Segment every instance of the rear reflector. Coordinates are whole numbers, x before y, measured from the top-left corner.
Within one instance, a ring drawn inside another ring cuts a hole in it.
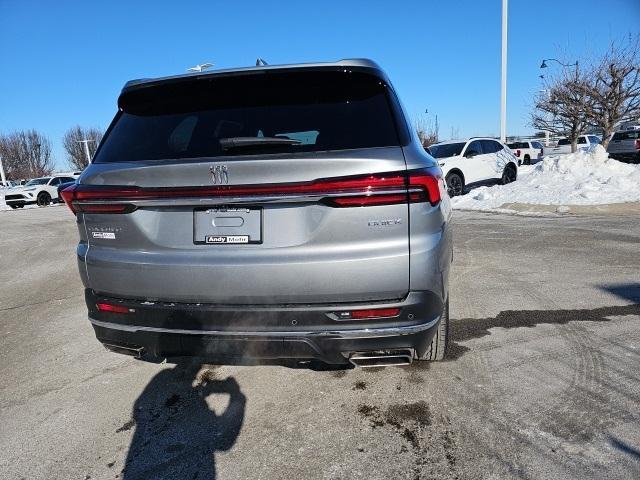
[[[383,318],[392,317],[398,316],[400,312],[400,308],[379,308],[381,309],[376,309],[356,310],[351,312],[351,318],[354,319]]]
[[[133,186],[90,185],[82,184],[70,186],[60,194],[73,213],[130,213],[138,207],[134,202],[180,198],[198,198],[291,197],[292,202],[296,201],[296,197],[312,197],[330,206],[339,207],[351,207],[385,205],[412,202],[429,202],[433,205],[440,203],[442,192],[440,188],[441,178],[439,169],[429,168],[405,172],[392,172],[359,176],[321,179],[308,182],[259,185],[237,185],[201,187],[173,187],[145,188]]]
[[[115,313],[123,313],[123,314],[136,312],[135,310],[120,305],[116,305],[104,303],[97,303],[96,306],[99,311]]]

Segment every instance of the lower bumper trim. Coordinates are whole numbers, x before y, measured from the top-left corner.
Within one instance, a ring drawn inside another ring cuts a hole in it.
[[[97,327],[134,333],[139,332],[144,332],[162,334],[195,335],[200,335],[244,338],[252,337],[288,338],[305,337],[323,337],[352,339],[374,337],[392,337],[417,334],[430,330],[437,324],[440,318],[437,317],[428,322],[415,325],[359,329],[350,329],[314,331],[244,331],[185,329],[165,328],[145,326],[125,325],[116,323],[101,321],[89,318],[90,322]]]

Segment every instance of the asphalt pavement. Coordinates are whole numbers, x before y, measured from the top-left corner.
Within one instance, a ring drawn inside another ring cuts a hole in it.
[[[493,479],[504,478],[563,479],[640,478],[640,226],[637,216],[531,217],[455,212],[455,257],[450,289],[453,339],[450,359],[442,363],[378,369],[325,370],[271,366],[236,366],[149,364],[103,350],[88,323],[74,255],[77,233],[73,215],[63,206],[0,213],[0,478],[5,479],[294,479]]]

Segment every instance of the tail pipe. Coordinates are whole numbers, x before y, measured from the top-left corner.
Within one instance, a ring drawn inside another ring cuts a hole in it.
[[[103,343],[104,347],[108,350],[112,352],[132,356],[136,358],[140,358],[144,352],[144,347],[132,346],[118,345]]]
[[[349,356],[349,360],[353,365],[365,368],[370,367],[401,366],[410,365],[413,359],[414,353],[412,349],[398,349],[394,350],[367,351],[363,352],[352,352]]]

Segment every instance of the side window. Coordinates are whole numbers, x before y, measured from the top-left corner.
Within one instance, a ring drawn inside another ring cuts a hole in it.
[[[532,142],[532,144],[533,148],[538,149],[542,149],[543,147],[541,143],[539,142]]]
[[[494,145],[494,151],[497,152],[498,152],[504,149],[504,146],[500,143],[496,141],[492,141],[492,142]]]
[[[487,154],[490,153],[494,153],[502,149],[502,146],[496,142],[492,140],[481,140],[482,145],[483,153]]]
[[[482,147],[480,141],[476,140],[470,143],[467,147],[464,154],[466,156],[471,153],[474,153],[475,155],[479,155],[483,153]]]
[[[57,178],[53,178],[49,183],[50,186],[57,186],[60,182],[60,177],[55,177]]]
[[[586,138],[587,137],[581,136],[580,136],[577,143],[580,144],[585,144],[587,143]]]
[[[599,144],[601,143],[598,137],[594,136],[590,136],[589,138],[591,143],[594,144]]]

